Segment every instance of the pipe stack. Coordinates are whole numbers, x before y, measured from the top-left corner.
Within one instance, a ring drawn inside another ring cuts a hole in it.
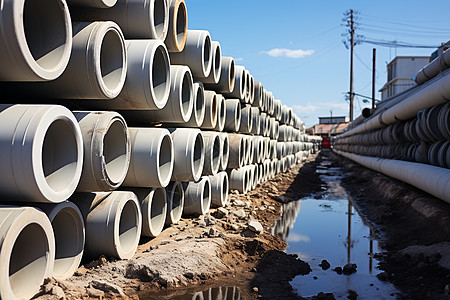
[[[155,237],[167,226],[177,223],[182,216],[206,214],[211,206],[225,206],[230,188],[244,193],[308,157],[312,153],[318,150],[316,138],[306,136],[304,123],[286,106],[262,86],[244,66],[236,66],[232,57],[222,56],[222,46],[205,30],[188,30],[185,0],[66,0],[43,0],[39,1],[5,0],[0,16],[0,83],[2,91],[0,109],[0,162],[3,167],[0,173],[0,194],[4,200],[0,209],[2,239],[0,250],[2,257],[0,299],[32,298],[45,278],[51,276],[60,279],[70,277],[79,265],[82,257],[95,258],[102,254],[122,259],[132,258],[137,248],[140,236]]]

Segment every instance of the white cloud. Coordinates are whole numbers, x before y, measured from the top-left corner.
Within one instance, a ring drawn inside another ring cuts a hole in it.
[[[325,110],[329,111],[331,109],[335,110],[337,114],[338,113],[344,112],[348,110],[348,104],[345,102],[321,102],[317,103],[309,103],[305,105],[294,105],[293,108],[296,113],[301,114],[306,114],[315,112],[319,110]]]
[[[289,242],[311,242],[310,237],[307,236],[302,234],[293,233],[291,232],[288,237],[286,241]]]
[[[234,61],[236,62],[240,62],[244,60],[244,58],[240,57],[239,58],[235,58]]]
[[[281,48],[275,48],[266,52],[262,52],[271,56],[276,57],[301,58],[314,54],[314,50],[291,49]]]

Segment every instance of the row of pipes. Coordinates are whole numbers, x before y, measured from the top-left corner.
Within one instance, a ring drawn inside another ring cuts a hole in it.
[[[447,66],[447,61],[450,61],[450,50],[439,56],[418,72],[415,78],[418,85],[390,99],[383,101],[373,110],[366,109],[362,115],[349,125],[346,131],[333,139],[333,147],[334,151],[367,167],[415,186],[445,201],[450,203],[450,102],[450,71]]]
[[[182,216],[194,216],[207,213],[211,207],[225,206],[229,189],[245,193],[293,166],[304,161],[319,148],[320,138],[305,135],[305,125],[290,109],[257,82],[245,67],[235,65],[232,57],[222,56],[220,43],[212,40],[208,30],[187,30],[187,9],[184,0],[44,0],[38,2],[26,0],[3,0],[0,12],[0,165],[0,193],[3,203],[0,209],[0,299],[27,299],[35,294],[46,277],[65,279],[73,275],[83,258],[90,259],[103,255],[125,260],[133,257],[141,236],[155,237],[167,226],[177,223]]]

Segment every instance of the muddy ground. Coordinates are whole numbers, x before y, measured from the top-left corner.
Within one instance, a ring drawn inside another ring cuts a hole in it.
[[[355,206],[370,222],[379,238],[379,242],[387,251],[381,255],[381,267],[384,271],[378,279],[392,281],[403,293],[402,299],[447,299],[447,294],[450,290],[450,237],[450,209],[448,205],[414,188],[364,168],[328,151],[322,151],[318,156],[312,155],[306,163],[295,166],[288,173],[282,174],[245,195],[231,193],[226,207],[211,210],[207,215],[195,218],[185,218],[178,224],[165,229],[156,239],[142,239],[135,257],[127,261],[118,261],[104,256],[95,261],[86,261],[69,280],[59,281],[48,279],[37,299],[86,299],[90,298],[173,299],[195,288],[200,291],[211,286],[240,286],[242,299],[303,299],[292,291],[289,281],[297,275],[310,273],[310,266],[293,255],[284,254],[286,243],[279,238],[271,235],[267,231],[281,215],[281,204],[314,194],[319,197],[325,186],[315,169],[323,159],[331,160],[333,165],[342,167],[346,174],[341,183],[347,190]],[[254,221],[260,222],[264,229],[261,233],[248,224]],[[332,295],[323,295],[313,299],[333,299]]]

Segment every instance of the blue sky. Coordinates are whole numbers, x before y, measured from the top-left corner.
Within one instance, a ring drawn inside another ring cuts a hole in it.
[[[349,91],[349,52],[342,43],[343,37],[340,35],[346,31],[342,21],[344,12],[351,8],[358,11],[358,27],[355,34],[364,35],[366,39],[381,39],[389,41],[395,40],[419,45],[437,45],[450,39],[450,19],[447,14],[450,9],[450,2],[446,1],[364,1],[314,1],[292,0],[277,1],[269,0],[186,0],[188,12],[188,29],[207,29],[211,34],[212,39],[221,42],[222,55],[234,57],[239,65],[244,65],[251,73],[257,81],[261,81],[265,88],[273,92],[276,97],[289,106],[310,126],[316,124],[319,116],[329,116],[332,109],[334,115],[348,115],[348,105],[344,93]],[[363,43],[355,46],[354,71],[354,92],[364,95],[371,96],[372,60],[372,48],[377,48],[377,69],[376,86],[378,91],[386,81],[386,64],[397,55],[401,56],[410,55],[427,56],[435,49],[401,48],[390,48]],[[355,117],[360,114],[360,109],[366,106],[359,97],[355,102]],[[381,95],[377,92],[377,99]]]

